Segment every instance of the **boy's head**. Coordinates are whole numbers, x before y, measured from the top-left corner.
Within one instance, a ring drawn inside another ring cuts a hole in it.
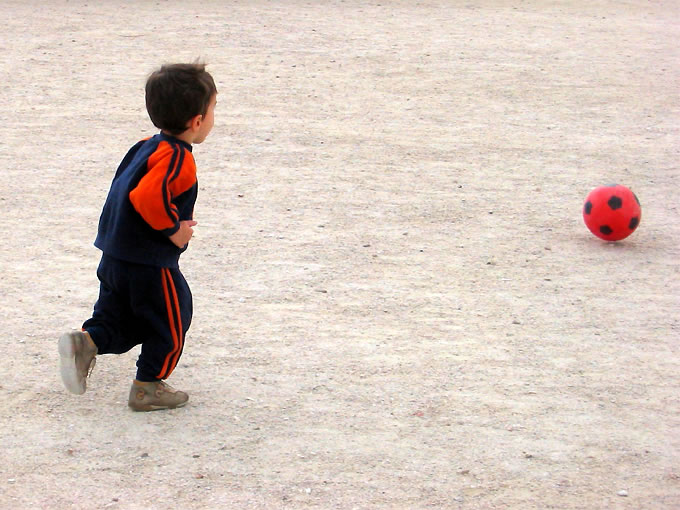
[[[150,75],[146,83],[146,104],[149,115],[154,125],[160,129],[174,135],[179,135],[186,131],[191,120],[198,116],[205,117],[212,101],[217,92],[213,78],[205,69],[205,64],[176,64],[164,65]]]

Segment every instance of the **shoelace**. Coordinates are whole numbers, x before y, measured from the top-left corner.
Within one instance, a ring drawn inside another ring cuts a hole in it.
[[[177,390],[169,385],[163,381],[160,381],[159,384],[166,392],[174,394],[177,393],[178,390]]]
[[[93,358],[89,366],[86,377],[90,377],[93,371],[96,364],[96,357],[93,357]]]

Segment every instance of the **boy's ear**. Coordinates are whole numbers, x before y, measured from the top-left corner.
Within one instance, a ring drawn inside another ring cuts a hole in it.
[[[203,116],[199,114],[194,117],[190,119],[187,125],[187,128],[195,131],[199,129],[203,120]]]

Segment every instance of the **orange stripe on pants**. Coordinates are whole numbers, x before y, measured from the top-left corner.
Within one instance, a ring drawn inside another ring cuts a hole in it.
[[[160,379],[165,379],[170,375],[176,366],[183,342],[183,337],[179,304],[176,291],[170,270],[166,268],[162,268],[162,283],[168,318],[169,327],[173,341],[173,348],[166,356],[161,370],[157,377]],[[178,325],[175,321],[175,313],[176,314]]]
[[[182,352],[184,340],[184,335],[178,296],[174,282],[172,278],[170,270],[166,269],[174,303],[177,321],[177,332],[178,342],[171,357],[170,367],[165,377],[167,378],[174,370],[178,362],[181,351]]]

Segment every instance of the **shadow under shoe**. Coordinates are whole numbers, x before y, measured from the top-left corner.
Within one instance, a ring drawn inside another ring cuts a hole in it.
[[[187,402],[189,398],[188,394],[184,392],[176,390],[163,381],[151,382],[142,382],[134,380],[130,392],[128,406],[135,411],[150,411],[168,409],[172,409],[184,406]]]
[[[95,358],[98,351],[96,346],[84,332],[80,331],[71,331],[61,336],[58,343],[58,348],[60,356],[60,371],[62,380],[66,388],[71,392],[79,395],[85,393],[86,389],[86,381],[92,370],[96,362]]]

